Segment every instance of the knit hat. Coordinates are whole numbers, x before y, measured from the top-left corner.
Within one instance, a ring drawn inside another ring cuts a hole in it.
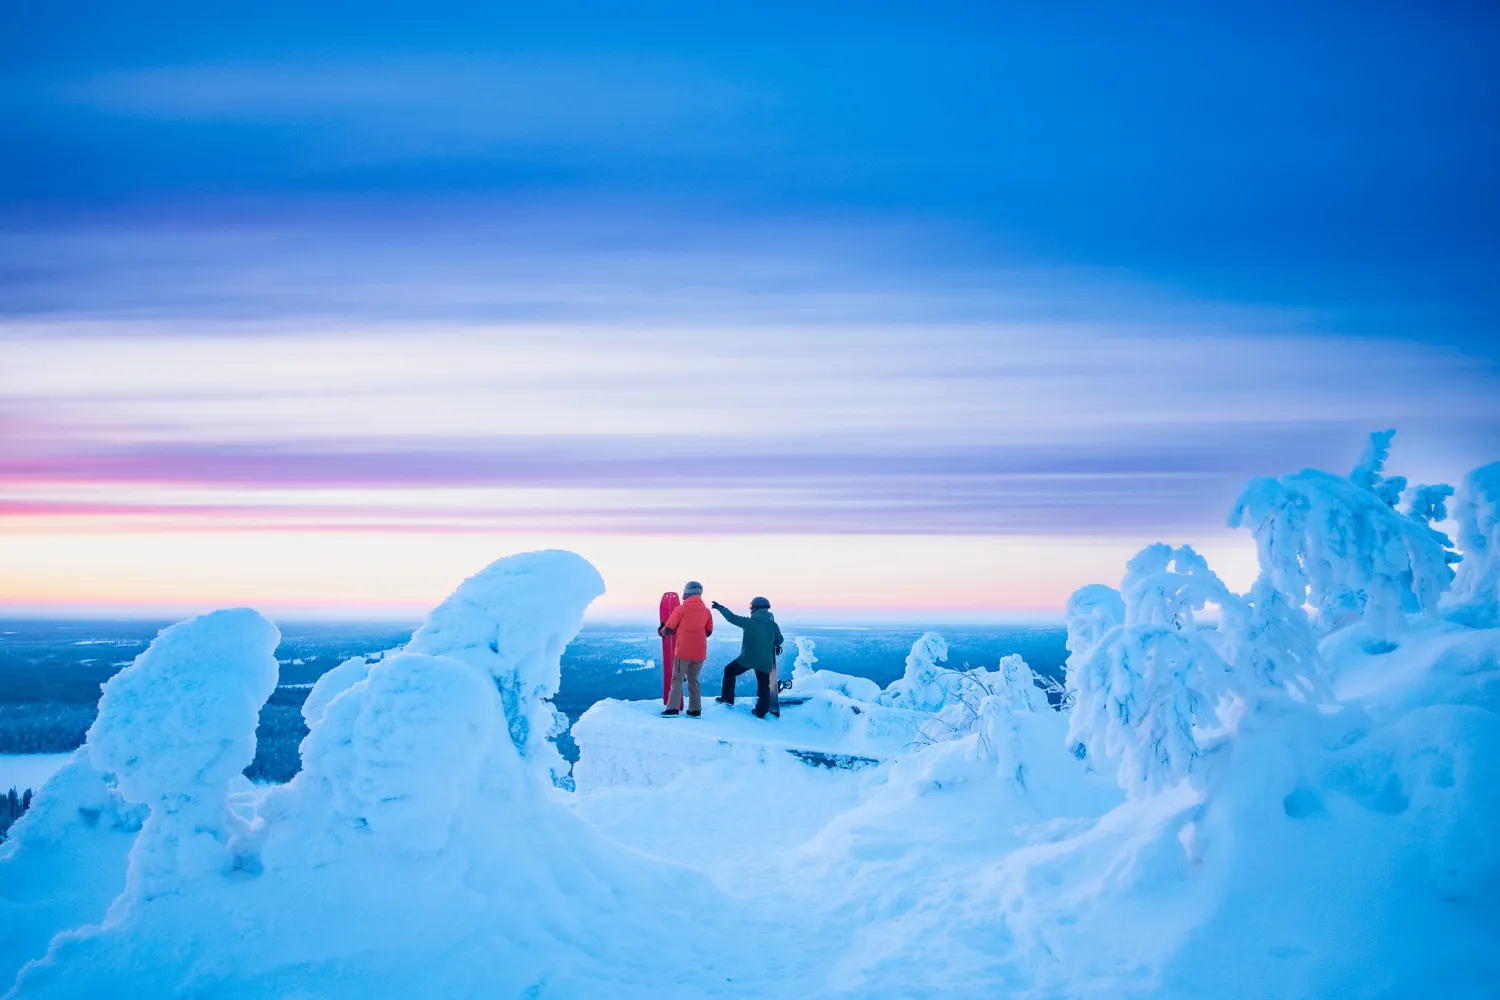
[[[763,609],[769,610],[771,605],[768,599],[762,596],[758,596],[753,598],[750,604],[751,611]]]
[[[685,584],[682,592],[684,597],[699,595],[703,593],[703,585],[697,581],[690,581]]]

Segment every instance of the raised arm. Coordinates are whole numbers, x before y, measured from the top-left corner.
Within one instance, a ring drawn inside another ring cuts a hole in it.
[[[716,601],[712,603],[712,607],[723,615],[728,622],[743,629],[750,622],[750,618],[738,615],[731,611],[720,603]]]

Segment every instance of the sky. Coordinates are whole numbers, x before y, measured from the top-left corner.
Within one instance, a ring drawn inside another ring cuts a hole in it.
[[[1054,619],[1074,586],[1117,581],[1131,552],[1153,540],[1196,543],[1232,585],[1249,586],[1254,552],[1223,520],[1249,476],[1352,466],[1369,431],[1397,427],[1393,469],[1417,482],[1450,481],[1500,455],[1500,8],[1485,4],[575,4],[549,11],[503,4],[269,4],[231,10],[204,4],[4,5],[0,17],[0,613],[175,613],[243,603],[286,614],[410,617],[497,556],[538,547],[572,547],[597,563],[609,587],[599,614],[645,614],[690,576],[735,606],[760,593],[799,615]]]

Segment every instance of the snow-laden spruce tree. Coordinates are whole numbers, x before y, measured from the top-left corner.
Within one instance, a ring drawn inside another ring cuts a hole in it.
[[[1196,728],[1217,724],[1216,705],[1230,688],[1230,669],[1209,633],[1198,627],[1197,616],[1209,604],[1219,605],[1233,596],[1191,547],[1172,548],[1160,543],[1144,548],[1130,562],[1120,590],[1125,620],[1068,657],[1067,688],[1073,700],[1067,742],[1084,745],[1094,758],[1119,760],[1119,784],[1129,792],[1152,791],[1187,777],[1200,754]],[[1078,605],[1110,606],[1096,591]]]
[[[816,671],[816,664],[818,659],[815,653],[815,641],[807,637],[798,636],[793,638],[797,651],[793,666],[792,679],[794,687],[800,684],[805,684]]]
[[[146,900],[176,891],[181,885],[223,867],[229,857],[226,844],[245,827],[228,805],[231,784],[254,759],[259,710],[276,686],[279,668],[273,652],[281,637],[276,627],[250,608],[216,611],[164,629],[144,652],[104,686],[97,717],[87,735],[86,749],[96,770],[112,777],[125,801],[147,805],[150,811],[131,854],[125,896]]]
[[[1500,626],[1500,461],[1473,470],[1464,478],[1455,500],[1453,515],[1457,523],[1457,543],[1463,554],[1452,588],[1448,616],[1464,624],[1480,628]]]
[[[242,772],[254,757],[259,709],[275,686],[279,669],[273,652],[280,636],[274,626],[252,610],[236,609],[206,614],[163,630],[143,653],[104,685],[96,719],[67,764],[44,783],[0,850],[0,990],[30,961],[43,958],[57,932],[74,929],[73,939],[122,920],[133,906],[158,899],[172,900],[196,880],[234,869],[231,841],[249,827],[235,807],[236,789],[250,787]],[[120,976],[110,983],[130,982],[133,995],[162,995]],[[68,991],[67,996],[99,996],[106,990]]]
[[[992,693],[999,697],[1001,705],[1011,711],[1041,711],[1050,709],[1046,695],[1035,672],[1020,654],[1011,653],[1002,657],[992,675],[996,678]]]
[[[1436,616],[1440,598],[1453,579],[1452,564],[1459,560],[1448,537],[1431,526],[1444,515],[1443,500],[1453,491],[1447,486],[1417,486],[1406,513],[1395,509],[1407,480],[1382,473],[1394,431],[1374,433],[1359,463],[1348,478],[1310,469],[1278,478],[1258,477],[1249,483],[1232,509],[1228,525],[1248,528],[1256,538],[1262,575],[1295,606],[1312,605],[1319,625],[1325,632],[1362,619],[1377,639],[1403,631],[1407,614],[1417,611]]]
[[[888,706],[935,713],[941,710],[952,692],[961,685],[961,674],[943,667],[948,655],[947,643],[941,635],[935,632],[925,632],[914,644],[906,659],[903,676],[892,682],[880,695],[880,703]]]
[[[502,558],[466,581],[430,614],[405,648],[405,652],[452,657],[491,675],[500,693],[510,737],[521,757],[555,781],[563,781],[570,769],[551,739],[568,728],[568,719],[551,701],[560,686],[560,659],[566,645],[579,630],[586,607],[606,590],[601,575],[588,561],[570,551],[546,550]]]

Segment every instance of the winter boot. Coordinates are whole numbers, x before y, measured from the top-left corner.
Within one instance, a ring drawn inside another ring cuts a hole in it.
[[[696,712],[690,710],[685,713],[687,717],[696,718],[701,717],[701,711]]]
[[[676,709],[665,709],[660,714],[665,717],[674,717],[678,715],[680,710]]]

